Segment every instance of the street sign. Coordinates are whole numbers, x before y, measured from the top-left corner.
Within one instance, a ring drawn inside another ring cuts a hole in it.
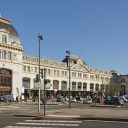
[[[46,89],[51,89],[49,88],[53,85],[51,83],[47,83],[46,85]]]
[[[35,83],[35,87],[41,87],[42,84],[40,83]]]

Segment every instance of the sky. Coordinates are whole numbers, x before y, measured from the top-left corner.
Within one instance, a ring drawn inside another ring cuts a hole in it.
[[[24,53],[28,55],[38,56],[38,37],[39,32],[43,36],[43,40],[41,42],[41,57],[55,60],[60,61],[66,56],[66,50],[70,50],[72,55],[78,56],[84,59],[88,66],[93,68],[107,70],[116,70],[118,74],[128,74],[128,0],[0,0],[0,12],[2,17],[7,18],[11,20],[13,25],[19,33],[20,39],[25,50]]]

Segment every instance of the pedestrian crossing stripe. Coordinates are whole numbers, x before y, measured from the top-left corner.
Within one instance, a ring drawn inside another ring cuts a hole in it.
[[[59,128],[59,126],[65,126],[63,127],[70,126],[74,127],[73,126],[75,127],[79,126],[79,124],[83,121],[68,120],[26,120],[23,122],[19,122],[15,124],[17,125],[11,126],[7,126],[3,128],[42,128],[43,125],[43,128],[53,128],[54,125],[54,128]]]
[[[7,126],[3,128],[43,128],[41,127],[34,127],[30,126],[32,127],[22,126]],[[45,128],[53,128],[53,127],[42,127]],[[55,127],[54,128],[58,128],[59,127]]]
[[[72,121],[60,120],[25,120],[28,122],[48,122],[61,123],[61,122],[64,123],[81,123],[83,121]]]
[[[43,125],[48,126],[79,126],[79,124],[66,124],[68,123],[64,124],[60,123],[59,124],[55,123],[28,123],[24,122],[26,123],[22,122],[16,123],[18,125],[34,125],[39,126]]]
[[[75,115],[57,115],[49,114],[45,116],[50,117],[57,117],[70,118],[77,118],[81,116]]]

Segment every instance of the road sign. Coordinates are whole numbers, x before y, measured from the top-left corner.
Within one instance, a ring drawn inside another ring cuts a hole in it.
[[[40,83],[35,83],[35,87],[41,87],[42,84]]]
[[[49,88],[53,85],[51,83],[47,83],[46,85],[46,89],[51,89]]]

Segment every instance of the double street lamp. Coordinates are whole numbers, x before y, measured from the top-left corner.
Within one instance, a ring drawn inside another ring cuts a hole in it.
[[[71,74],[70,69],[70,54],[71,56],[70,51],[66,51],[66,52],[68,55],[68,63],[67,67],[68,65],[69,77],[69,108],[71,108],[71,76],[70,72]]]

